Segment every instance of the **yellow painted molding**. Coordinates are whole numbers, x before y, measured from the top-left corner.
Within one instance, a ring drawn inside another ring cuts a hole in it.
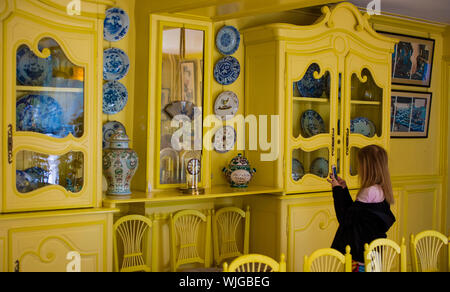
[[[36,212],[13,213],[11,214],[0,214],[0,222],[7,220],[30,219],[49,218],[53,218],[73,216],[97,215],[104,214],[111,214],[119,212],[119,209],[115,208],[87,208],[83,209],[79,209],[61,210],[56,211]]]

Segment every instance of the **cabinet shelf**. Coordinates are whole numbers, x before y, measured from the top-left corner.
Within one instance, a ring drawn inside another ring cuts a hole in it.
[[[381,105],[381,102],[379,101],[372,101],[356,100],[351,100],[351,104],[362,105],[373,105],[377,106]]]
[[[17,86],[16,89],[20,92],[53,92],[72,93],[83,93],[84,89],[82,88],[59,87],[49,87],[29,86]]]
[[[293,100],[297,102],[309,102],[324,103],[328,103],[329,101],[329,99],[327,98],[321,98],[303,97],[293,97]]]

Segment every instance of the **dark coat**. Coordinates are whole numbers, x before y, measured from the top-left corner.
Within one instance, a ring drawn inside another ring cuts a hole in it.
[[[335,210],[339,226],[331,247],[345,254],[345,247],[350,244],[352,259],[359,262],[364,263],[364,245],[371,242],[376,239],[387,237],[387,232],[396,220],[390,209],[390,205],[385,201],[381,203],[365,203],[357,201],[353,202],[348,189],[340,187],[333,187],[333,194]]]

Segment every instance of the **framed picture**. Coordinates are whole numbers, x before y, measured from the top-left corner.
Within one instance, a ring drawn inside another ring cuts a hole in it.
[[[392,91],[391,100],[391,138],[427,138],[428,134],[432,97],[432,93],[404,91]]]
[[[192,60],[190,61],[185,61],[181,62],[180,74],[181,74],[180,78],[181,82],[181,97],[183,101],[189,101],[195,103],[196,91],[196,61]]]
[[[392,83],[400,85],[408,85],[426,87],[430,87],[431,83],[432,69],[434,56],[435,40],[390,33],[379,32],[389,37],[399,39],[400,41],[396,46],[392,61]]]

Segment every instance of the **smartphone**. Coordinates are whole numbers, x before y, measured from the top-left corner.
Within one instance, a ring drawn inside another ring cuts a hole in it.
[[[335,165],[332,165],[332,169],[335,180],[336,178],[336,181],[338,176],[337,175],[337,169]]]

